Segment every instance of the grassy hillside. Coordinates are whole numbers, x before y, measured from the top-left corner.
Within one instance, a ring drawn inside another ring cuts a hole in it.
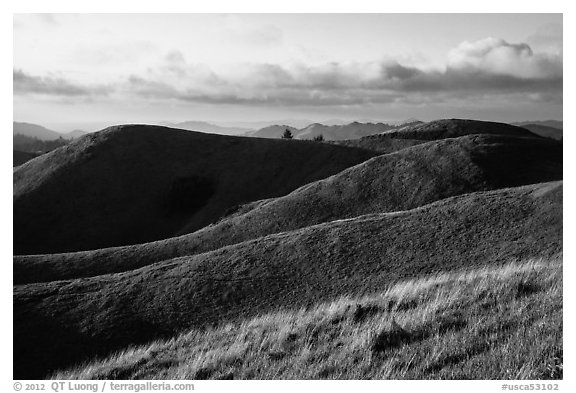
[[[346,295],[355,296],[377,292],[397,281],[468,268],[502,264],[513,258],[551,257],[562,252],[562,182],[557,182],[486,192],[481,192],[450,198],[409,211],[371,215],[333,222],[268,236],[202,254],[169,260],[129,272],[75,280],[14,286],[14,377],[18,379],[37,378],[58,369],[133,345],[173,335],[189,328],[202,328],[276,311],[282,308],[300,308]]]
[[[334,220],[351,218],[366,214],[407,210],[451,196],[477,191],[562,179],[562,147],[560,143],[540,138],[520,138],[503,136],[475,135],[431,142],[373,158],[330,177],[304,186],[283,197],[261,201],[243,207],[229,217],[187,236],[141,245],[79,253],[20,257],[14,258],[14,282],[19,283],[75,278],[124,271],[178,256],[195,254],[271,234],[301,228]]]
[[[13,167],[16,167],[38,156],[38,154],[26,152],[15,150],[13,150]]]
[[[151,126],[132,125],[113,127],[78,139],[65,146],[17,168],[14,173],[14,254],[34,254],[84,250],[146,242],[192,232],[222,217],[231,208],[250,201],[284,195],[300,186],[334,174],[374,156],[376,152],[304,141],[269,140],[215,135]]]
[[[560,260],[547,261],[529,261],[465,272],[445,274],[399,283],[377,295],[358,298],[345,298],[306,309],[281,311],[205,330],[193,330],[166,341],[158,341],[142,347],[127,349],[108,358],[54,374],[55,379],[396,379],[557,379],[563,378],[562,313],[562,269]]]

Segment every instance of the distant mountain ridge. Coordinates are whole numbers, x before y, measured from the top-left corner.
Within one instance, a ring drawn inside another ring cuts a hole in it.
[[[563,130],[549,126],[544,125],[540,124],[522,124],[521,127],[526,129],[540,136],[557,140],[562,140],[563,136]]]
[[[355,121],[348,123],[342,120],[333,119],[320,123],[309,123],[301,128],[291,122],[273,124],[257,129],[239,126],[224,126],[204,121],[160,122],[161,126],[191,131],[224,135],[232,135],[265,138],[280,138],[286,129],[292,132],[294,139],[312,139],[321,135],[328,141],[356,139],[408,126],[422,124],[422,122],[415,119],[410,119],[402,121],[374,122],[367,120]],[[67,133],[57,132],[37,124],[21,122],[13,122],[13,135],[20,135],[45,141],[56,140],[60,138],[73,139],[80,137],[89,133],[77,129]]]
[[[561,130],[563,130],[563,121],[553,120],[545,120],[543,121],[530,121],[514,122],[509,124],[520,126],[529,125],[538,125],[555,128]]]
[[[64,136],[65,137],[69,139],[73,139],[81,137],[89,133],[86,133],[88,132],[78,129],[77,129],[70,132],[63,134]]]
[[[82,136],[88,134],[85,131],[77,129],[67,133],[63,133],[52,130],[40,125],[32,123],[22,122],[13,122],[13,136],[22,135],[26,137],[35,138],[44,141],[50,141],[55,140],[60,138],[69,139],[74,139]]]
[[[293,135],[299,131],[297,128],[287,125],[271,125],[257,130],[246,133],[245,136],[253,137],[268,138],[280,138],[287,129],[291,131]]]
[[[368,136],[373,135],[407,126],[413,126],[423,123],[417,120],[410,120],[407,122],[381,123],[373,123],[369,122],[365,123],[355,121],[348,124],[338,124],[328,125],[321,123],[314,123],[300,129],[286,125],[276,125],[265,127],[259,130],[247,133],[246,136],[268,138],[280,138],[286,129],[291,131],[294,139],[312,139],[321,135],[323,136],[324,140],[333,141],[353,139],[357,139]]]
[[[37,138],[44,141],[57,139],[65,135],[39,125],[31,123],[19,122],[13,122],[13,135],[23,135],[29,137]]]

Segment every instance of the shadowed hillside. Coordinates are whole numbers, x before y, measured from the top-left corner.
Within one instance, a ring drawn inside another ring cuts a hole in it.
[[[154,126],[131,125],[113,127],[78,139],[65,146],[17,168],[14,172],[14,253],[29,254],[84,250],[146,242],[192,232],[222,217],[228,209],[250,201],[284,195],[302,185],[329,176],[372,157],[377,153],[363,150],[302,141],[267,140],[205,134]]]
[[[562,314],[562,260],[538,260],[476,270],[438,275],[399,283],[379,295],[360,298],[344,298],[309,309],[276,312],[214,328],[193,330],[166,341],[158,341],[143,347],[125,349],[103,361],[98,361],[56,374],[56,379],[361,379],[563,379]]]
[[[38,156],[38,154],[26,152],[15,150],[13,150],[13,167],[15,167],[21,165],[26,162]]]
[[[126,273],[99,276],[80,280],[14,286],[14,379],[41,378],[54,370],[135,344],[173,335],[182,330],[251,317],[283,308],[298,308],[345,295],[357,296],[383,288],[399,280],[459,269],[501,264],[513,258],[552,257],[562,252],[562,182],[555,182],[487,192],[481,192],[450,198],[409,211],[371,215],[333,222],[268,236],[202,254],[170,260]]]
[[[557,180],[562,179],[562,147],[560,143],[540,138],[524,138],[490,135],[473,135],[431,142],[389,154],[376,157],[341,172],[331,177],[304,186],[283,197],[256,202],[242,207],[238,211],[216,223],[186,236],[142,245],[67,254],[14,257],[14,281],[20,283],[82,277],[128,270],[173,257],[195,254],[271,234],[300,228],[339,219],[347,219],[366,214],[406,210],[451,196],[477,191]]]

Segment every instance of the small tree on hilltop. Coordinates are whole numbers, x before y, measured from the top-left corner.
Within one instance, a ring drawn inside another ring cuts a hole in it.
[[[292,133],[289,129],[285,129],[285,130],[282,136],[283,139],[293,139],[293,137]]]
[[[318,135],[313,138],[314,141],[319,142],[323,142],[324,140],[324,138],[322,134]]]

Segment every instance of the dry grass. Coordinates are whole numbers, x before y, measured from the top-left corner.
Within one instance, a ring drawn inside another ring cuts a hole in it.
[[[204,330],[193,330],[169,340],[129,349],[105,359],[53,374],[57,379],[373,379],[562,379],[562,273],[561,258],[551,260],[534,260],[512,263],[502,267],[436,275],[430,278],[407,281],[393,286],[380,295],[360,298],[344,298],[309,309],[294,311],[281,311],[242,321]]]
[[[467,195],[451,198],[409,211],[358,217],[268,236],[201,254],[169,260],[129,272],[72,280],[14,286],[14,376],[20,379],[44,378],[48,373],[100,356],[106,356],[127,347],[170,337],[193,328],[202,329],[288,308],[295,309],[333,300],[346,295],[354,298],[379,292],[397,282],[409,279],[422,278],[442,272],[451,272],[500,265],[514,259],[522,260],[537,257],[552,257],[562,251],[562,182],[557,182]]]

